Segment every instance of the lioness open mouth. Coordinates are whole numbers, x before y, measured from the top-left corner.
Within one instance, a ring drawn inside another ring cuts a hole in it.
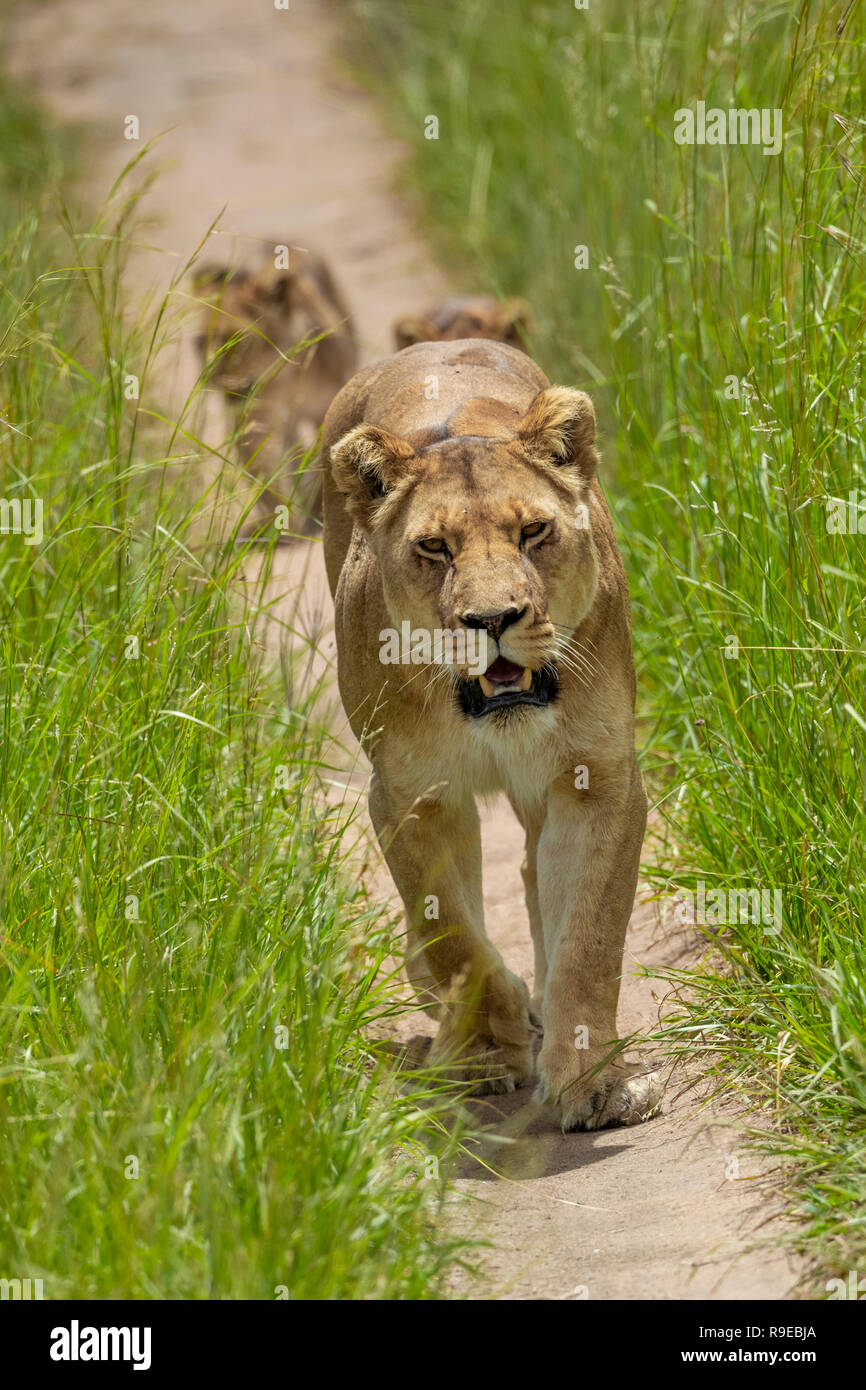
[[[547,666],[535,671],[528,667],[522,667],[500,655],[482,676],[473,679],[459,678],[457,684],[457,701],[462,712],[474,718],[479,718],[491,712],[521,705],[547,706],[558,692],[558,680],[552,667]]]

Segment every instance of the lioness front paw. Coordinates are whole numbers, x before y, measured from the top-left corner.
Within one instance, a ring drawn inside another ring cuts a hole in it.
[[[539,1084],[536,1096],[537,1101],[558,1104],[563,1132],[578,1130],[594,1131],[610,1126],[630,1126],[651,1118],[660,1107],[664,1090],[659,1071],[649,1071],[640,1063],[613,1063],[591,1076],[592,1062],[572,1059],[565,1050],[545,1056],[543,1051],[539,1059]]]
[[[511,1093],[530,1081],[533,1074],[532,1048],[520,1049],[485,1046],[485,1038],[467,1042],[461,1055],[456,1057],[452,1048],[442,1053],[431,1050],[430,1063],[439,1067],[444,1074],[467,1088],[470,1094],[476,1096]]]
[[[487,980],[482,1000],[478,1001],[471,995],[452,997],[431,1050],[430,1061],[464,1084],[468,1082],[475,1095],[511,1092],[531,1081],[534,1069],[532,1041],[535,1035],[530,1020],[526,985],[508,971],[497,978]]]

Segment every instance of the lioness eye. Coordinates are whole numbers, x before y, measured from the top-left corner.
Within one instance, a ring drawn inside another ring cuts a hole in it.
[[[547,523],[543,521],[539,521],[528,525],[522,528],[521,537],[523,540],[536,538],[543,534],[547,528]]]
[[[419,548],[424,552],[430,554],[449,554],[448,549],[444,541],[440,538],[425,538],[418,542]]]

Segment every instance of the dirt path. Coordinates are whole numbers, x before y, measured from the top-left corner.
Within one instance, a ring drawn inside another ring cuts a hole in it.
[[[371,100],[336,74],[330,56],[340,28],[332,11],[313,0],[291,0],[290,11],[229,0],[148,0],[56,0],[23,9],[12,29],[9,61],[62,120],[89,125],[88,192],[99,200],[138,147],[123,138],[125,116],[137,115],[143,142],[166,130],[156,161],[167,165],[147,201],[157,251],[140,251],[131,265],[133,286],[164,288],[224,206],[214,253],[237,237],[291,237],[320,249],[333,261],[356,314],[365,361],[389,352],[389,322],[399,312],[419,309],[442,293],[445,282],[416,239],[391,185],[401,149],[384,134]],[[490,1277],[487,1298],[780,1298],[795,1280],[793,1265],[771,1244],[773,1195],[765,1180],[746,1178],[749,1168],[740,1151],[740,1179],[729,1177],[743,1137],[717,1110],[712,1117],[674,1085],[664,1115],[637,1129],[562,1137],[547,1114],[536,1115],[524,1093],[485,1104],[487,1112],[516,1142],[481,1156],[504,1175],[497,1179],[478,1161],[468,1166],[459,1186],[483,1201],[465,1206],[457,1219],[494,1242],[484,1261]],[[487,927],[512,969],[531,979],[531,954],[519,873],[521,834],[507,806],[496,804],[483,813]],[[634,975],[635,963],[654,966],[680,961],[693,943],[661,930],[651,908],[636,908],[629,932],[621,1005],[621,1029],[635,1032],[653,1025],[659,1011],[652,982]],[[333,656],[320,547],[312,546],[284,561],[280,577],[289,606],[302,585],[302,625],[320,637],[323,658]],[[195,375],[191,351],[183,348],[175,388],[181,400]],[[393,893],[387,874],[376,873],[378,890]]]

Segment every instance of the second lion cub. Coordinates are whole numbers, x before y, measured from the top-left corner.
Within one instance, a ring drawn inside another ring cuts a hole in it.
[[[326,261],[311,251],[275,241],[256,264],[238,268],[223,264],[207,264],[193,274],[194,294],[204,302],[195,342],[202,364],[213,361],[210,382],[220,388],[241,422],[239,446],[242,463],[269,487],[261,500],[269,510],[282,503],[290,506],[288,534],[310,534],[317,531],[321,514],[321,471],[316,467],[299,472],[299,464],[313,443],[332,399],[356,371],[358,360],[357,340],[349,311]],[[277,269],[278,253],[287,252],[288,266]]]

